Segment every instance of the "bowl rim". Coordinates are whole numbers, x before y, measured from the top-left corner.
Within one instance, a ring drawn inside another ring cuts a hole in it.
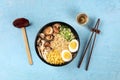
[[[35,45],[35,50],[38,56],[42,61],[43,62],[49,65],[57,67],[62,66],[64,66],[72,62],[74,59],[77,55],[80,48],[80,40],[79,36],[77,32],[72,26],[65,22],[59,21],[52,21],[54,22],[50,22],[41,27],[37,33],[37,34],[35,38],[34,47]],[[56,24],[54,23],[58,23],[66,25],[70,28],[75,35],[77,40],[78,40],[78,45],[79,43],[78,48],[78,50],[74,53],[72,54],[76,54],[74,57],[74,58],[71,58],[73,59],[68,62],[63,63],[65,64],[59,65],[51,64],[46,61],[40,56],[38,51],[37,48],[37,41],[39,33],[43,31],[47,26],[51,24]]]

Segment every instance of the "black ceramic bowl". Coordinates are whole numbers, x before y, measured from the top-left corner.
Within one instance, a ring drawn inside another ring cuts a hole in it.
[[[35,49],[38,56],[42,61],[49,65],[54,66],[61,66],[66,65],[72,61],[76,56],[80,47],[80,40],[78,35],[74,28],[70,25],[64,22],[56,21],[55,22],[51,22],[43,26],[39,31],[36,36],[35,43]],[[74,34],[75,38],[78,42],[78,50],[77,51],[73,53],[72,58],[73,59],[68,62],[63,63],[65,64],[56,64],[58,65],[54,64],[51,64],[49,63],[44,59],[42,57],[40,54],[40,53],[37,47],[38,46],[37,41],[39,38],[40,37],[39,34],[43,32],[43,31],[46,27],[51,26],[54,24],[56,23],[60,23],[59,24],[68,26],[71,30],[72,33]]]

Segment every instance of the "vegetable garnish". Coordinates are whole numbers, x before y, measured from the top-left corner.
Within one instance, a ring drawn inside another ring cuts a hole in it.
[[[60,35],[61,35],[68,41],[70,41],[75,38],[74,34],[72,33],[70,28],[67,28],[69,27],[65,25],[61,25],[60,30]]]

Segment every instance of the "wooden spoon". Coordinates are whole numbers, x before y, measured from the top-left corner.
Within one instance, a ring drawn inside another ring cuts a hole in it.
[[[22,30],[22,32],[25,44],[27,55],[29,63],[30,64],[32,64],[32,60],[30,52],[29,43],[28,45],[28,40],[25,27],[29,26],[29,21],[27,19],[23,18],[19,18],[15,20],[14,19],[13,25],[18,28],[21,28]]]

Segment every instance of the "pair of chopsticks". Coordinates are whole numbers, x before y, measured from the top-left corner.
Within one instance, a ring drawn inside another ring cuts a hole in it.
[[[95,24],[95,27],[92,29],[92,33],[86,47],[81,57],[79,63],[78,63],[78,68],[80,68],[81,64],[82,64],[82,62],[87,50],[87,51],[89,46],[90,46],[90,42],[91,42],[93,35],[94,35],[93,43],[91,47],[90,53],[88,57],[88,60],[86,65],[86,70],[88,70],[89,64],[90,63],[91,55],[92,55],[92,51],[93,51],[94,45],[95,44],[95,40],[96,40],[96,34],[99,33],[100,31],[98,30],[99,24],[100,23],[100,19],[97,20],[96,24]],[[95,33],[95,34],[94,34]]]

